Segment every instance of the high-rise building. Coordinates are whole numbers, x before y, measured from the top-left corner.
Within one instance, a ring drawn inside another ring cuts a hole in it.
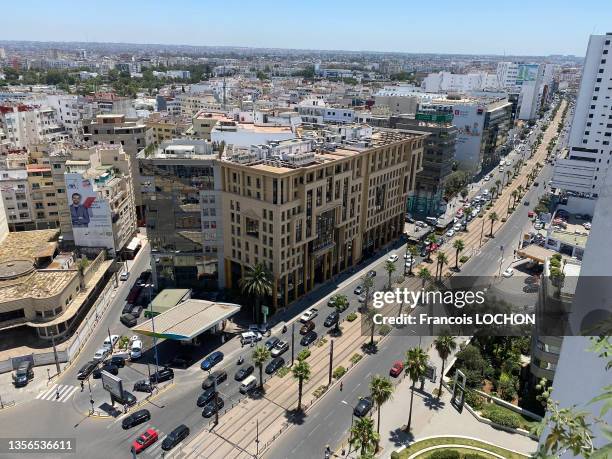
[[[599,195],[609,169],[612,152],[612,113],[610,107],[612,72],[612,60],[609,56],[612,52],[612,32],[605,35],[594,35],[590,37],[579,91],[575,106],[566,155],[562,158],[556,160],[551,186],[572,192],[576,195],[568,199],[568,208],[578,208],[581,212],[592,213],[595,203],[593,199]]]

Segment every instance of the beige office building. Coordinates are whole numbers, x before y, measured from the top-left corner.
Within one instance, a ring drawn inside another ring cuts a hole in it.
[[[350,139],[331,144],[325,143],[325,137],[312,134],[308,137],[271,143],[243,149],[229,148],[221,161],[222,193],[225,269],[226,287],[236,287],[247,268],[263,262],[274,276],[271,305],[275,310],[286,306],[314,288],[315,284],[324,282],[400,236],[403,231],[408,193],[414,188],[416,174],[422,168],[423,140],[427,135],[389,130],[375,130],[369,138]]]

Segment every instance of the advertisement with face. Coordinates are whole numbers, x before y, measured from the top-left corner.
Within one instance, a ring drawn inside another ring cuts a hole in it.
[[[114,242],[110,208],[107,202],[99,198],[93,186],[93,180],[82,176],[78,173],[66,173],[65,179],[75,245],[89,247],[102,247],[114,250]]]

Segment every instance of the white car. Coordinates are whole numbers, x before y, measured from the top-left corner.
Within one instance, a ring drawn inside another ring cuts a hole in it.
[[[110,349],[104,347],[99,349],[95,352],[93,359],[95,361],[101,361],[105,359],[110,353]]]
[[[415,260],[413,259],[408,259],[407,261],[406,259],[405,266],[406,268],[410,268],[413,264],[414,266]]]
[[[110,335],[110,337],[106,337],[105,341],[104,339],[103,347],[110,350],[113,348],[119,338],[119,335]]]
[[[456,231],[460,231],[462,227],[462,224],[458,222],[459,223],[457,223],[453,226],[453,230]]]
[[[502,166],[501,165],[498,169],[499,172],[504,172],[504,167]]]
[[[587,222],[585,222],[584,224],[583,222],[583,227],[586,229],[590,230],[591,228],[591,223]]]
[[[274,346],[271,351],[271,356],[274,357],[278,357],[289,349],[289,344],[285,341],[278,341]]]
[[[508,267],[503,273],[503,277],[507,278],[512,277],[514,273],[514,269],[512,267]]]
[[[449,229],[446,233],[447,238],[448,237],[450,237],[454,236],[455,232],[453,229]]]
[[[395,254],[393,254],[389,256],[387,260],[388,261],[393,263],[397,261],[399,257]]]
[[[315,318],[318,314],[318,310],[315,308],[310,308],[310,309],[300,316],[300,321],[304,323]]]
[[[484,180],[485,182],[489,181],[491,177],[489,175],[485,175]]]
[[[416,227],[426,228],[428,226],[425,222],[421,221],[417,221],[414,223]]]
[[[120,275],[119,277],[121,281],[126,281],[129,277],[129,271],[123,271]]]
[[[468,202],[466,202],[463,207],[466,209],[470,208],[471,206],[472,205]]]
[[[413,256],[409,253],[408,252],[404,254],[404,258],[405,260],[409,260],[413,258]]]

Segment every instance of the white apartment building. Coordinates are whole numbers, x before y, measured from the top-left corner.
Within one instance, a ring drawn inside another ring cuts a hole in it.
[[[334,107],[327,104],[322,100],[318,99],[308,99],[301,102],[297,107],[302,123],[323,124],[328,122],[341,123],[353,123],[355,120],[355,112],[353,109]]]
[[[53,94],[46,96],[46,104],[55,110],[57,119],[71,135],[73,137],[80,137],[82,134],[82,123],[83,119],[93,118],[95,110],[93,104],[86,101],[86,99],[80,96],[65,94]]]
[[[601,192],[612,154],[612,65],[610,54],[612,54],[612,32],[605,35],[591,35],[584,64],[582,80],[575,107],[568,143],[569,148],[565,157],[556,161],[552,182],[553,187],[572,192],[581,195],[569,197],[568,205],[570,212],[573,207],[584,205],[584,198],[596,198]],[[594,204],[593,199],[588,205],[592,208],[581,210],[592,214]]]
[[[61,140],[66,138],[67,136],[61,123],[57,119],[55,110],[51,107],[35,105],[16,104],[0,106],[0,125],[3,129],[8,140],[16,147],[28,147],[32,145]]]
[[[497,75],[484,72],[461,74],[454,74],[450,72],[443,71],[436,73],[430,73],[423,81],[421,87],[425,92],[435,92],[439,93],[454,92],[464,93],[470,91],[479,91],[487,89],[499,89],[499,84]]]

